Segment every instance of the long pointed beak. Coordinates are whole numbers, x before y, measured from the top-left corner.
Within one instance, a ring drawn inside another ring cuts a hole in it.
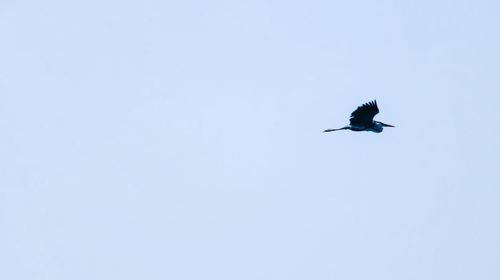
[[[388,127],[395,127],[395,126],[383,123],[381,123],[383,126]]]

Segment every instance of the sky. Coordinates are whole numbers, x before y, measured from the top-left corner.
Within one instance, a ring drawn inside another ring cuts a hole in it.
[[[362,1],[292,0],[221,1],[98,0],[74,1],[46,0],[1,1],[0,6],[0,279],[179,279],[293,279],[395,279],[500,279],[500,222],[500,172],[499,91],[500,39],[498,35],[500,2],[483,0]],[[380,111],[376,119],[396,126],[379,133],[341,131],[324,134],[321,130],[347,125],[350,113],[358,106],[376,98]]]

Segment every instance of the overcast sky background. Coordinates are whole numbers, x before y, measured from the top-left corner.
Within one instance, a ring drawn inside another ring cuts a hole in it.
[[[381,279],[500,279],[500,172],[499,127],[500,1],[268,1],[161,1],[157,0],[125,1],[52,1],[18,0],[0,2],[0,279],[218,279]],[[376,98],[381,112],[375,119],[397,126],[380,134],[343,131],[325,134],[321,130],[346,125],[350,114],[358,105]]]

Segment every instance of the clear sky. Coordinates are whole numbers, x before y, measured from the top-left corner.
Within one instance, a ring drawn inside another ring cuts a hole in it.
[[[388,280],[415,279],[500,279],[500,140],[498,108],[500,101],[500,1],[329,1],[258,0],[254,1],[210,1],[110,0],[62,1],[18,0],[0,2],[0,279],[94,280],[123,279],[212,279],[216,280],[297,279]],[[344,126],[355,107],[376,98],[381,111],[376,119],[396,126],[380,134],[343,131],[325,134],[322,129]]]

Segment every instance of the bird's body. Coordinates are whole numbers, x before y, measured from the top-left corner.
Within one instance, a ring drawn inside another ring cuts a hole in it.
[[[364,104],[351,113],[350,121],[350,125],[341,128],[335,129],[328,129],[323,132],[328,132],[340,130],[363,131],[369,131],[379,133],[383,131],[383,127],[395,127],[378,121],[374,121],[373,117],[380,112],[379,111],[376,100],[369,102]]]

